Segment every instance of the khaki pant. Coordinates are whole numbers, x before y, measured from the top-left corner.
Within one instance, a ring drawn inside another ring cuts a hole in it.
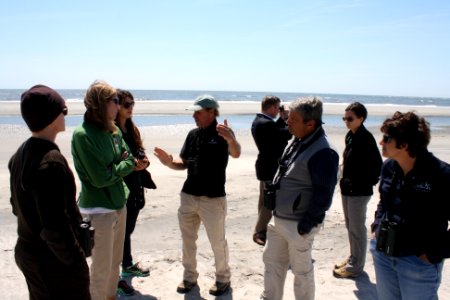
[[[346,228],[347,227],[350,246],[350,251],[349,262],[346,266],[346,270],[357,274],[362,274],[365,264],[368,240],[367,237],[367,229],[365,225],[366,218],[367,206],[371,196],[348,196],[342,195],[343,212],[344,212]]]
[[[281,300],[283,296],[285,280],[289,265],[294,275],[294,294],[296,300],[310,300],[314,299],[315,292],[314,271],[311,254],[314,237],[319,230],[319,227],[313,228],[309,234],[302,236],[297,232],[297,221],[292,221],[274,217],[268,226],[267,239],[266,247],[263,254],[263,259],[265,267],[264,274],[264,286],[263,299],[272,300]]]
[[[90,269],[91,282],[90,289],[92,300],[103,300],[108,297],[112,297],[116,295],[120,269],[120,265],[122,260],[124,240],[126,216],[126,207],[114,212],[85,215],[91,219],[92,226],[95,228],[95,245],[92,254],[92,263]]]
[[[181,192],[180,197],[180,206],[178,212],[178,216],[182,239],[183,254],[182,261],[184,268],[183,279],[192,282],[196,282],[198,277],[196,254],[197,249],[196,242],[201,221],[204,226],[214,254],[216,271],[216,281],[223,282],[229,282],[231,277],[229,263],[229,255],[227,241],[225,235],[225,218],[227,209],[226,204],[226,197],[221,197],[211,198],[203,196],[198,197]]]

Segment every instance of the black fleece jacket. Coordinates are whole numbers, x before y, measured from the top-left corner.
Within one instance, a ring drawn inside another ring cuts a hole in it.
[[[379,149],[373,136],[362,124],[355,132],[349,131],[346,135],[345,139],[346,147],[343,154],[343,174],[340,182],[341,194],[348,196],[368,196],[373,194],[373,186],[378,182],[382,163],[382,160]]]

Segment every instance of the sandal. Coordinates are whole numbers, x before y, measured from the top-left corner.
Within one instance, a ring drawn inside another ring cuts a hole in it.
[[[265,246],[266,240],[266,231],[262,231],[254,233],[253,237],[253,241],[257,244],[263,246]]]

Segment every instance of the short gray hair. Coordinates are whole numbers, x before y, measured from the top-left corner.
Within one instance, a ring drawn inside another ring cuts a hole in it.
[[[306,96],[308,97],[299,98],[293,101],[290,105],[290,110],[299,112],[305,122],[307,121],[314,120],[316,123],[316,127],[320,126],[322,123],[323,104],[320,98],[315,96]]]

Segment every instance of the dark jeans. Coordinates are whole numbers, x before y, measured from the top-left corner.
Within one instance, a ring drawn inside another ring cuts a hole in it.
[[[133,233],[140,210],[140,208],[137,208],[135,204],[135,196],[130,194],[130,196],[127,202],[127,210],[126,227],[124,243],[123,255],[122,264],[122,268],[124,268],[132,266],[133,262],[131,251],[131,234]]]

